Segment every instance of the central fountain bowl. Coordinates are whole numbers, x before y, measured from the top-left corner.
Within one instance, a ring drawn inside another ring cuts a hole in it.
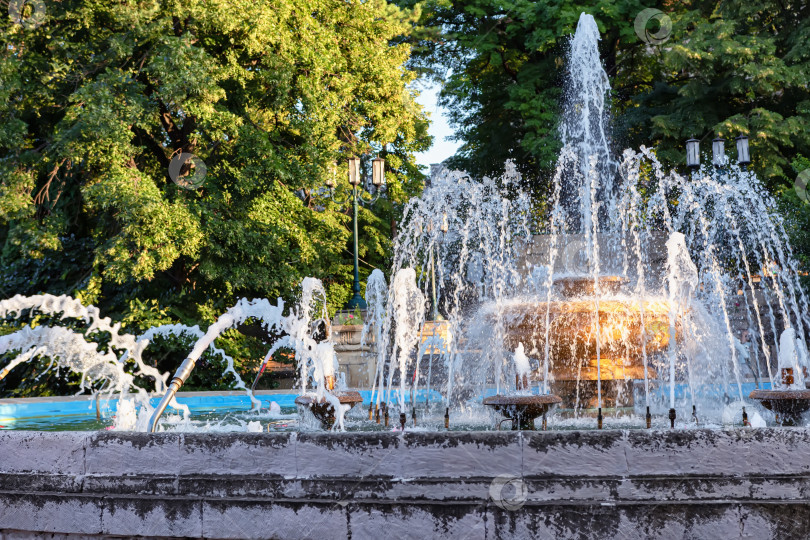
[[[562,402],[561,398],[555,395],[544,394],[542,395],[497,395],[485,398],[483,404],[490,407],[512,421],[512,430],[531,430],[535,429],[534,422],[537,417],[544,415]]]
[[[330,429],[334,424],[336,420],[334,406],[329,401],[322,397],[318,397],[311,395],[301,395],[294,400],[295,404],[299,406],[308,408],[312,413],[314,417],[320,421],[324,429]],[[362,395],[355,391],[333,391],[332,394],[337,397],[341,405],[348,405],[350,409],[363,401]]]
[[[604,382],[641,380],[645,378],[644,357],[650,358],[666,350],[670,341],[670,303],[664,300],[637,300],[621,295],[621,288],[628,280],[618,276],[603,276],[596,280],[588,276],[562,278],[554,280],[555,297],[549,302],[522,302],[509,304],[501,311],[505,347],[514,351],[521,342],[529,354],[545,356],[546,335],[549,339],[550,374],[554,383],[553,392],[562,396],[566,406],[573,406],[577,385],[600,380]],[[579,402],[587,401],[591,393],[586,384],[580,389]],[[647,376],[654,377],[655,373],[648,367]],[[677,323],[676,328],[676,340],[680,337]],[[550,325],[546,333],[546,322]]]

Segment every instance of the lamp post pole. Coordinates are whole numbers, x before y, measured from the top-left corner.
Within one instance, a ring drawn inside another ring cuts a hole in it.
[[[354,259],[354,276],[352,289],[354,294],[345,307],[350,310],[359,309],[366,309],[367,305],[364,299],[360,294],[359,267],[358,225],[358,190],[357,186],[353,186],[352,191],[353,213],[353,237]]]
[[[350,310],[367,308],[366,302],[360,293],[359,266],[358,212],[359,204],[373,204],[380,197],[383,188],[384,170],[385,161],[381,158],[375,158],[372,162],[372,183],[376,189],[375,193],[365,200],[362,195],[363,191],[360,187],[361,182],[360,167],[360,159],[352,156],[348,161],[348,181],[351,186],[350,195],[344,199],[340,199],[335,193],[336,182],[333,178],[327,179],[326,185],[329,190],[329,197],[341,206],[349,202],[352,206],[353,228],[353,260],[354,266],[352,290],[353,294],[346,305],[346,309]]]

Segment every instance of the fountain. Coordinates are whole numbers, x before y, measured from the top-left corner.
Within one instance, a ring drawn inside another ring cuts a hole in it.
[[[598,55],[599,34],[594,18],[584,13],[570,42],[561,138],[563,143],[546,204],[538,208],[523,190],[517,166],[508,161],[501,177],[476,179],[457,171],[437,170],[430,187],[406,205],[395,245],[390,289],[379,270],[370,277],[367,292],[369,312],[362,335],[374,337],[376,369],[369,399],[369,420],[393,410],[417,423],[417,403],[424,400],[421,422],[449,423],[460,415],[487,419],[486,406],[506,416],[517,430],[532,428],[535,419],[563,409],[575,419],[596,411],[601,427],[604,409],[627,413],[666,416],[674,427],[678,409],[704,421],[716,421],[730,400],[745,405],[745,394],[778,413],[780,423],[799,421],[798,414],[807,409],[804,382],[810,360],[805,344],[810,326],[810,310],[780,218],[768,210],[774,205],[750,169],[730,163],[723,153],[687,176],[665,171],[650,149],[627,150],[617,159],[610,139],[609,82]],[[115,336],[105,354],[83,345],[85,338],[68,329],[26,328],[0,339],[0,350],[22,352],[0,375],[35,356],[49,354],[94,380],[105,373],[104,392],[119,394],[133,389],[133,376],[149,377],[165,395],[154,409],[145,395],[140,398],[138,427],[156,430],[165,411],[204,351],[218,353],[258,411],[254,389],[268,361],[283,347],[296,351],[300,413],[311,411],[326,429],[344,429],[344,415],[363,398],[339,379],[325,308],[325,293],[319,281],[309,278],[302,285],[302,301],[286,315],[284,303],[242,299],[205,331],[174,325],[153,329],[138,338],[123,336],[94,310],[49,297],[5,300],[2,315],[34,308],[93,321],[87,335],[101,328]],[[276,336],[250,389],[235,372],[232,360],[214,346],[217,335],[250,319],[258,321],[268,335]],[[140,361],[140,353],[156,335],[183,334],[198,341],[171,381]],[[127,375],[123,366],[134,359],[137,372]],[[754,379],[754,393],[743,391]]]
[[[111,432],[32,434],[0,431],[1,473],[6,480],[2,530],[79,534],[245,537],[372,536],[393,523],[416,536],[581,536],[584,529],[611,538],[634,526],[644,533],[675,527],[680,534],[767,537],[762,525],[793,524],[796,513],[787,485],[805,480],[807,431],[766,428],[758,412],[774,411],[776,425],[802,425],[810,404],[808,383],[810,311],[781,219],[770,210],[775,205],[746,163],[732,164],[722,155],[684,175],[665,170],[650,148],[615,153],[610,140],[609,81],[600,63],[595,18],[583,13],[570,44],[561,150],[546,205],[536,206],[522,189],[517,165],[508,161],[500,177],[476,179],[458,171],[438,170],[424,193],[406,204],[396,240],[389,287],[379,269],[368,278],[363,341],[373,342],[376,368],[371,389],[348,389],[340,376],[325,309],[326,294],[319,280],[305,278],[297,304],[242,299],[206,329],[168,324],[131,337],[97,311],[70,298],[45,295],[0,300],[0,319],[17,318],[37,312],[59,321],[79,321],[81,329],[28,325],[0,338],[0,352],[16,354],[0,374],[1,379],[17,365],[44,356],[83,375],[82,388],[118,405]],[[218,356],[237,381],[245,420],[226,427],[255,433],[215,433],[225,422],[193,424],[178,392],[203,353]],[[235,372],[233,360],[214,345],[221,332],[252,320],[272,341],[250,389]],[[297,388],[263,411],[256,385],[270,359],[283,348],[295,351]],[[172,380],[140,359],[153,338],[179,334],[196,341]],[[273,430],[267,417],[285,416],[280,407],[298,408],[293,421],[312,416],[318,421]],[[522,508],[499,493],[506,484],[519,487]],[[134,382],[151,379],[160,401]],[[110,333],[109,345],[99,349],[94,333]],[[167,408],[182,412],[183,419],[162,417]],[[684,533],[684,512],[690,514],[689,533]],[[368,402],[368,416],[356,406]]]
[[[799,373],[810,361],[803,345],[810,327],[810,313],[780,218],[767,210],[775,205],[746,165],[731,164],[723,154],[687,176],[665,171],[650,149],[628,150],[614,160],[609,133],[609,81],[599,60],[597,27],[593,17],[582,15],[570,47],[561,152],[552,182],[551,199],[540,222],[534,221],[531,202],[519,188],[521,176],[510,162],[500,178],[471,179],[463,173],[439,169],[425,193],[407,205],[395,249],[393,273],[416,268],[416,281],[436,312],[444,314],[449,335],[457,336],[441,355],[444,408],[477,409],[476,400],[505,414],[518,428],[528,428],[557,403],[579,414],[596,408],[601,427],[602,408],[632,407],[637,411],[658,411],[675,425],[678,408],[687,416],[713,422],[733,396],[742,404],[748,379],[774,387],[772,342],[781,328],[796,329],[789,340],[798,350],[790,368]],[[401,389],[407,379],[415,390],[425,381],[419,357],[392,362],[387,354],[395,347],[385,336],[398,324],[390,312],[385,320],[378,363],[379,395],[391,395],[391,382],[398,376]],[[795,388],[777,395],[795,405],[799,390]],[[431,323],[424,317],[409,329]],[[775,343],[778,357],[787,345]],[[770,266],[781,270],[765,278]]]

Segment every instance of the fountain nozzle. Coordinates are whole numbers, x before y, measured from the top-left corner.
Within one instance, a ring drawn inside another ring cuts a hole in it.
[[[373,418],[373,403],[370,403],[369,406],[369,410],[368,412],[369,416],[369,420],[370,422]]]
[[[743,423],[744,426],[749,426],[751,425],[748,419],[748,416],[745,407],[742,407],[742,411]]]
[[[384,404],[384,426],[387,427],[389,426],[389,415],[388,408],[387,404]]]
[[[400,414],[400,422],[402,431],[404,431],[406,422],[407,422],[407,418],[406,413],[402,412]]]
[[[375,408],[375,415],[376,423],[379,424],[380,424],[381,421],[379,404],[377,404],[377,406]]]
[[[598,409],[598,414],[597,418],[598,424],[598,429],[602,430],[603,426],[603,420],[602,409],[600,406]]]
[[[183,362],[176,372],[160,402],[150,418],[148,432],[153,433],[155,432],[159,419],[165,409],[174,397],[177,392],[190,375],[195,365],[196,358],[188,357]]]
[[[648,405],[646,408],[646,425],[647,429],[651,429],[651,423],[652,417],[650,412],[650,408]]]
[[[412,408],[412,420],[415,427],[416,425],[416,413],[415,404]]]
[[[675,428],[676,412],[674,408],[670,408],[669,413],[669,417],[671,425],[671,428]]]
[[[694,423],[697,424],[698,424],[698,420],[696,412],[696,407],[693,403],[692,410],[692,418]]]
[[[446,407],[446,410],[444,418],[445,422],[445,429],[449,429],[449,418],[450,420],[449,411],[449,407]]]

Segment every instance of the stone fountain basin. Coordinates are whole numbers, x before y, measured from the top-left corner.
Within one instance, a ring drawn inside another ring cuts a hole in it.
[[[810,474],[809,429],[735,429],[473,432],[271,433],[226,434],[79,432],[0,432],[0,480],[0,529],[11,538],[33,538],[123,536],[218,538],[376,538],[384,531],[392,538],[627,538],[743,538],[770,539],[802,537],[810,514],[804,487]],[[504,507],[497,496],[513,498],[517,487],[526,488],[516,506]]]
[[[760,401],[765,408],[772,411],[777,414],[780,419],[780,423],[787,425],[791,425],[800,419],[801,415],[810,409],[810,390],[767,390],[757,389],[750,393],[749,398]]]

